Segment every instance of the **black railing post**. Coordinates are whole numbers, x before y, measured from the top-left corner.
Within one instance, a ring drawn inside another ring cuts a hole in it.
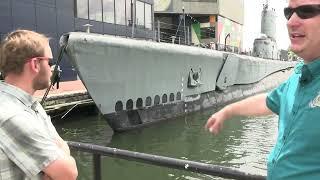
[[[99,154],[93,154],[93,166],[94,176],[94,180],[100,180],[102,179],[101,176],[102,178],[101,173],[101,155]]]
[[[225,38],[224,49],[225,52],[227,49],[226,42],[228,37],[230,37],[230,33],[228,33]]]

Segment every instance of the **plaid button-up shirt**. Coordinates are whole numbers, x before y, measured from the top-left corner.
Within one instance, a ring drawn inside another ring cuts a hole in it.
[[[52,162],[60,157],[64,156],[64,152],[56,145],[56,141],[58,134],[51,122],[50,118],[46,113],[38,101],[34,100],[29,94],[18,88],[0,81],[0,180],[15,179],[41,179],[42,175],[42,170]]]

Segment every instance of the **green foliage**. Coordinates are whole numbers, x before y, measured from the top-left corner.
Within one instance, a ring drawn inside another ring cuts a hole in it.
[[[295,61],[301,59],[300,57],[291,50],[289,48],[288,53],[288,59],[291,60]]]

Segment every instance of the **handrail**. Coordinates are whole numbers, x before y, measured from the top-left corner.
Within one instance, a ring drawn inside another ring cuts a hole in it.
[[[199,173],[226,178],[241,180],[265,180],[267,177],[259,175],[254,175],[226,167],[208,164],[198,162],[167,157],[131,151],[114,148],[107,147],[91,144],[77,142],[73,142],[69,141],[68,144],[72,150],[87,152],[93,154],[94,164],[94,180],[101,180],[101,155],[133,161],[160,166]]]

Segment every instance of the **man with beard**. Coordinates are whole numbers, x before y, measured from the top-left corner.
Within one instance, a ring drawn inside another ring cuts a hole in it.
[[[288,33],[291,41],[290,49],[305,61],[297,65],[293,73],[288,80],[274,90],[267,94],[260,94],[232,104],[228,105],[211,116],[206,123],[206,127],[211,133],[216,134],[220,131],[225,120],[232,118],[234,116],[251,116],[266,115],[274,113],[279,116],[278,135],[276,143],[268,158],[267,167],[268,167],[267,176],[268,179],[295,180],[320,179],[320,144],[318,140],[320,136],[320,52],[320,0],[289,0],[289,5],[284,10],[284,14],[287,20]]]
[[[59,136],[54,127],[49,116],[46,113],[41,105],[32,96],[36,91],[48,88],[50,84],[51,70],[49,64],[53,57],[49,43],[49,39],[43,35],[32,31],[24,30],[18,30],[11,33],[5,38],[1,44],[0,53],[0,70],[3,74],[4,78],[4,82],[0,82],[0,165],[0,179],[66,179],[71,180],[76,179],[78,173],[75,160],[70,154],[69,148],[65,141]]]

